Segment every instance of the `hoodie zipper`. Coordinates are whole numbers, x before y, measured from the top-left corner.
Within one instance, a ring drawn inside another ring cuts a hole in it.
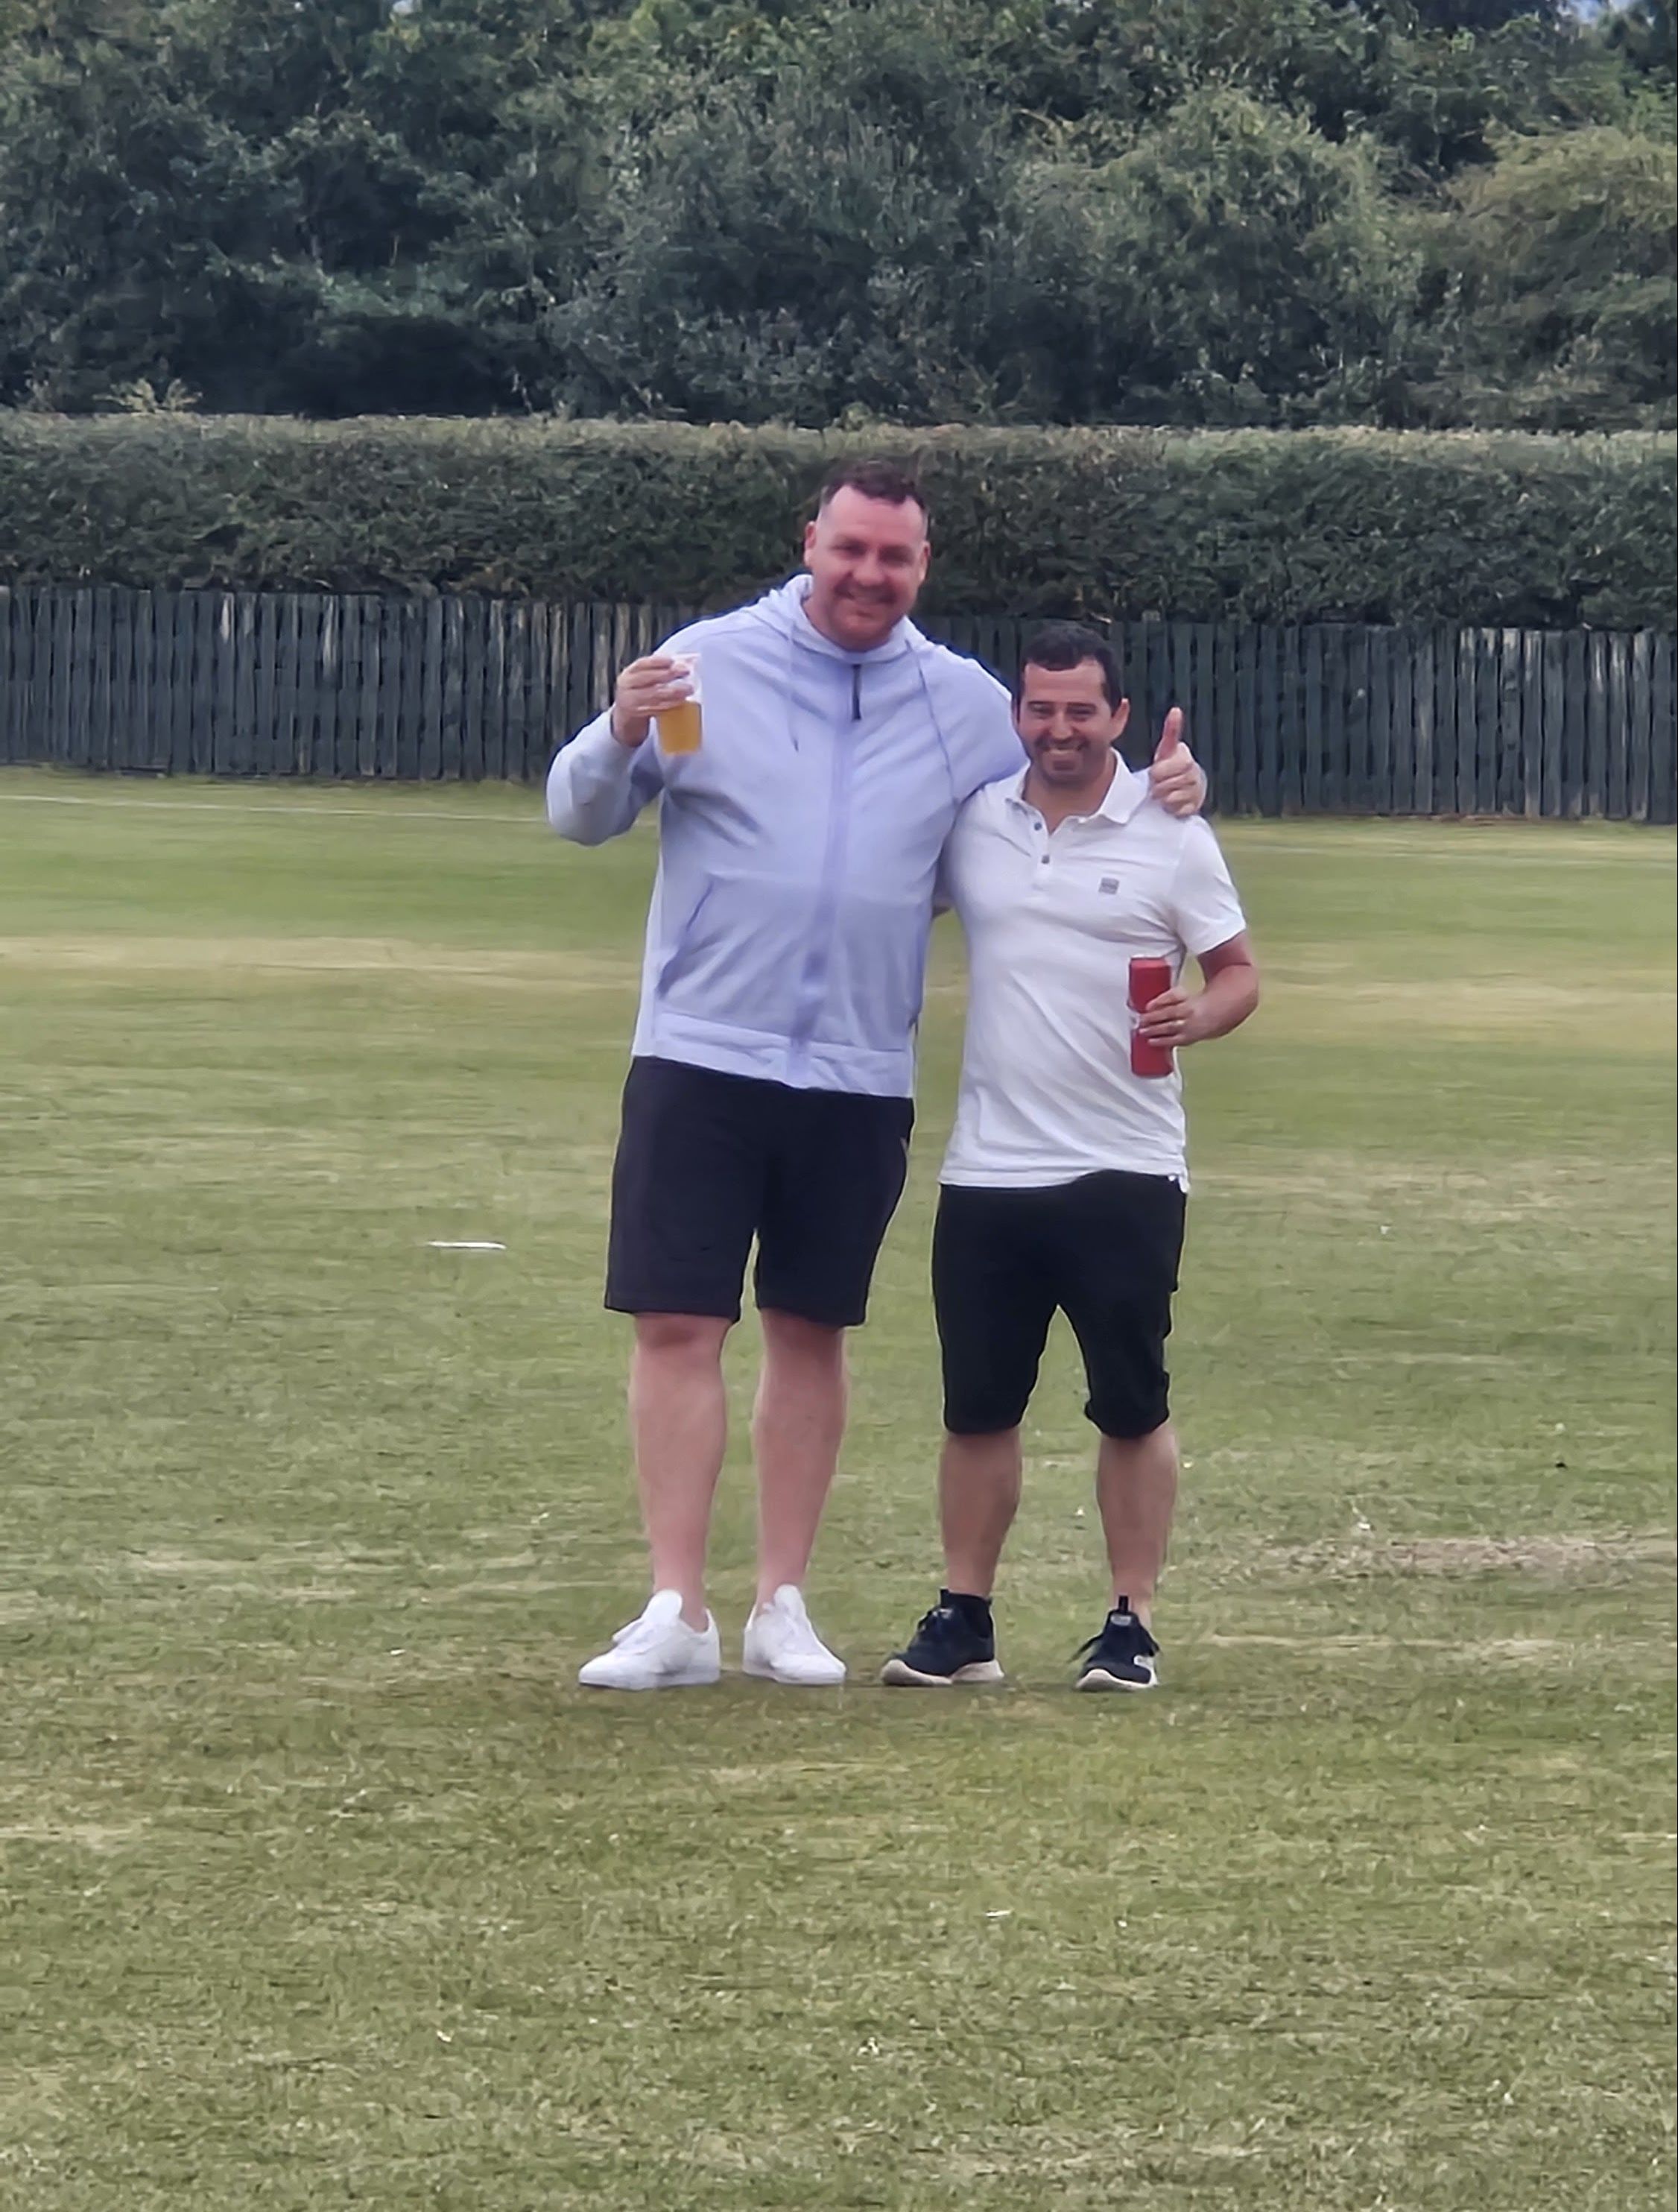
[[[834,732],[828,783],[828,816],[817,897],[790,1039],[796,1064],[793,1073],[803,1073],[815,1024],[823,1006],[831,963],[832,936],[836,918],[848,840],[851,785],[855,763],[855,747]],[[860,665],[851,664],[852,722],[860,720]]]

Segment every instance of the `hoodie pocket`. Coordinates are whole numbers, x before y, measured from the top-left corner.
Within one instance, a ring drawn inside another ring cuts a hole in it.
[[[657,1000],[674,1012],[733,1029],[783,1036],[791,1036],[798,982],[809,943],[815,886],[764,877],[718,874],[708,881],[658,972]]]

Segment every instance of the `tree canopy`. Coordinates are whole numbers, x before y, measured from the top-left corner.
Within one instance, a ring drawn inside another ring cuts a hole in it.
[[[0,403],[70,410],[179,406],[312,414],[540,412],[824,425],[851,419],[1232,426],[1366,422],[1391,427],[1650,428],[1675,420],[1674,33],[1665,0],[1643,0],[1593,18],[1498,0],[0,0]]]

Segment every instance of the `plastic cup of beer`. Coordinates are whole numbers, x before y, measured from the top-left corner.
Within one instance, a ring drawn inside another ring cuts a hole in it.
[[[680,676],[685,677],[689,685],[689,696],[675,707],[663,711],[657,716],[659,745],[668,756],[690,755],[700,750],[702,737],[701,685],[700,656],[697,653],[677,653],[668,655]]]

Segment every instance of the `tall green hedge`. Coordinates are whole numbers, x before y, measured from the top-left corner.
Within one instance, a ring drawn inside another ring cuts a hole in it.
[[[0,413],[0,580],[254,588],[483,592],[556,598],[669,599],[723,605],[790,569],[799,520],[825,469],[840,451],[888,451],[917,459],[931,495],[936,552],[927,604],[934,609],[1286,622],[1315,620],[1674,628],[1677,556],[1671,435],[1396,434],[1360,430],[1197,433],[958,428],[848,434],[661,425],[376,418],[328,424],[271,417],[53,417]]]

